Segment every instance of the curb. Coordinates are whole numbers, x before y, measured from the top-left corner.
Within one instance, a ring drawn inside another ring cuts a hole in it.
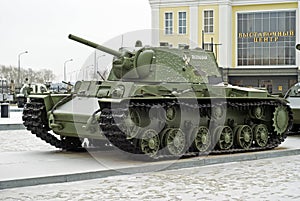
[[[0,124],[0,131],[5,130],[21,130],[26,129],[24,125],[22,124]]]
[[[12,108],[11,107],[10,112],[23,112],[23,108]]]
[[[10,112],[21,112],[22,114],[23,110],[22,108],[22,110],[18,109],[11,109]]]
[[[176,162],[172,161],[167,161],[163,164],[159,163],[147,163],[146,161],[144,165],[138,167],[130,168],[122,168],[114,170],[107,170],[88,172],[70,174],[49,176],[33,178],[19,179],[12,180],[0,181],[0,189],[4,189],[21,187],[58,183],[78,181],[93,179],[103,178],[112,176],[125,175],[150,172],[156,170],[161,167],[165,167],[159,171],[182,169],[187,168],[198,167],[219,164],[234,162],[238,162],[256,160],[280,157],[287,156],[300,155],[300,149],[293,149],[289,150],[273,150],[255,153],[255,152],[239,154],[222,155],[207,157],[198,157],[190,159],[185,159],[177,160]],[[169,164],[167,168],[165,164]]]
[[[23,108],[12,108],[8,110],[10,111],[8,112],[23,112]],[[1,110],[0,109],[0,111],[1,111]]]

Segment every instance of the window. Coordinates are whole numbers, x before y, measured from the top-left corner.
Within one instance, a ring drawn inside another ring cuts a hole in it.
[[[257,12],[239,13],[237,16],[238,33],[237,34],[237,51],[238,61],[237,59],[238,66],[270,66],[291,65],[295,65],[296,61],[295,45],[296,41],[296,11],[271,11],[269,12]]]
[[[169,12],[165,13],[165,34],[173,34],[173,14],[172,12]]]
[[[210,43],[204,43],[204,50],[212,51],[212,44]]]
[[[186,34],[186,12],[179,12],[178,15],[179,19],[178,17],[179,20],[178,27],[178,33],[181,34]]]
[[[214,26],[213,22],[214,16],[213,10],[208,10],[204,11],[204,32],[207,33],[213,33],[213,27],[214,29],[213,24]]]

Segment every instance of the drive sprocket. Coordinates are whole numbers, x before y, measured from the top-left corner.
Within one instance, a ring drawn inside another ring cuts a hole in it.
[[[289,125],[289,113],[286,107],[285,107],[281,105],[276,107],[274,112],[273,115],[273,123],[274,131],[279,135],[285,133]]]

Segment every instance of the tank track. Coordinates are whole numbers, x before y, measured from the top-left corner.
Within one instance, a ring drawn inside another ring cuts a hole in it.
[[[155,107],[162,107],[164,108],[169,105],[173,105],[180,104],[175,102],[160,103],[132,102],[125,106],[117,108],[112,109],[104,108],[101,113],[99,123],[100,128],[109,141],[115,146],[125,152],[136,155],[143,155],[141,148],[137,144],[135,139],[127,139],[126,134],[119,129],[119,124],[115,122],[120,122],[119,120],[123,118],[125,112],[128,111],[128,108],[136,108],[145,109]],[[262,147],[256,146],[252,146],[248,149],[239,148],[235,146],[232,148],[227,150],[223,150],[216,148],[208,152],[190,151],[191,149],[179,157],[188,157],[201,155],[214,154],[227,154],[243,152],[258,151],[264,150],[273,149],[278,146],[284,141],[287,136],[287,131],[281,135],[277,135],[274,131],[270,132],[268,129],[270,137],[266,146]],[[228,101],[226,106],[238,111],[242,111],[249,110],[253,107],[258,106],[271,106],[275,107],[280,106],[285,106],[286,103],[279,101],[268,101],[246,102]],[[199,109],[200,114],[208,115],[209,111],[211,111],[211,104],[196,104],[182,103],[181,101],[180,105],[186,109],[191,110]],[[150,159],[150,160],[179,158],[178,156],[163,154],[164,155],[150,156],[144,156],[146,160]],[[292,113],[289,107],[287,107],[289,117],[288,128],[290,128],[292,124]]]
[[[23,123],[27,130],[31,131],[31,133],[35,135],[42,140],[57,148],[73,151],[81,151],[82,149],[80,140],[68,139],[64,140],[56,138],[53,134],[49,133],[50,129],[48,125],[46,110],[44,103],[32,101],[31,102],[26,104],[23,110],[23,115],[22,117]]]

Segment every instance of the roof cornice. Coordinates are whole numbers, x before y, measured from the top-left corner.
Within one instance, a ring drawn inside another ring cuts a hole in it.
[[[268,4],[288,3],[295,3],[300,2],[300,0],[149,0],[150,6],[153,8],[166,7],[175,6],[173,7],[184,6],[192,6],[211,5],[216,5],[214,4],[221,5],[229,5],[233,6],[248,5]]]
[[[271,4],[288,3],[296,3],[300,1],[300,0],[232,0],[232,5],[234,6],[245,5],[249,5],[266,4]]]

